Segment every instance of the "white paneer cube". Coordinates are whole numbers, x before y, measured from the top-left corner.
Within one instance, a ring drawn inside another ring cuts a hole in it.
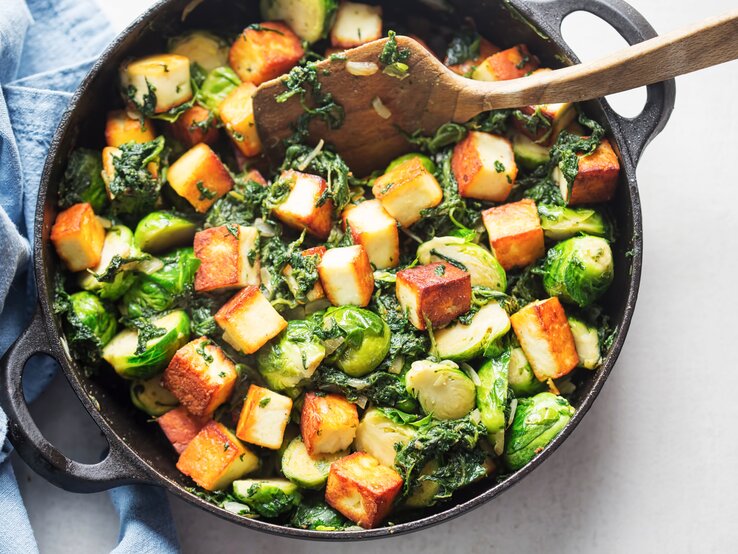
[[[123,90],[140,109],[149,107],[151,94],[155,95],[155,104],[152,110],[146,110],[145,115],[153,115],[147,111],[157,114],[163,113],[190,100],[193,95],[190,79],[190,60],[186,57],[174,54],[160,54],[146,57],[123,64],[120,70],[120,79]]]
[[[194,239],[194,254],[201,262],[195,277],[195,292],[201,292],[239,288],[249,285],[260,285],[259,234],[257,228],[231,224],[227,224],[223,226],[206,229],[197,233]]]
[[[224,331],[223,339],[236,349],[246,354],[252,354],[287,327],[287,322],[274,308],[269,301],[256,286],[247,286],[239,292],[221,307],[215,316],[215,320]]]
[[[356,405],[348,401],[344,396],[336,394],[317,394],[309,391],[305,396],[300,421],[302,439],[308,452],[312,456],[320,454],[329,454],[346,450],[354,440],[359,423]]]
[[[293,402],[290,398],[265,388],[252,384],[249,389],[241,412],[236,431],[237,437],[246,442],[274,450],[279,449],[282,444],[286,427],[289,421]]]
[[[375,180],[373,187],[373,194],[381,203],[390,216],[397,220],[402,227],[408,227],[421,219],[423,210],[437,206],[443,199],[443,190],[431,172],[424,166],[419,158],[415,157],[407,160]]]
[[[347,207],[343,214],[343,219],[347,232],[350,232],[354,243],[363,246],[367,253],[370,263],[377,269],[384,269],[398,266],[400,253],[399,244],[399,235],[397,221],[389,215],[378,200],[374,199]]]
[[[326,240],[330,234],[332,223],[333,202],[329,199],[317,207],[317,203],[327,189],[327,184],[323,178],[317,176],[294,171],[284,171],[280,177],[280,181],[288,184],[290,188],[287,198],[273,209],[274,215],[284,223],[298,230],[305,230],[312,235],[321,240]]]
[[[331,43],[334,47],[344,49],[353,48],[381,38],[382,34],[382,7],[352,2],[342,2],[339,7],[331,33]]]
[[[466,138],[455,146],[452,159],[452,169],[458,185],[460,197],[495,202],[503,202],[508,198],[517,176],[518,171],[511,142],[503,137],[487,133],[473,131],[468,134]]]
[[[351,305],[363,307],[369,304],[374,288],[373,271],[365,250],[360,244],[348,247],[335,248],[326,251],[318,267],[321,282],[327,297],[334,306],[340,306]]]
[[[482,219],[489,236],[490,246],[496,257],[505,270],[528,266],[545,255],[544,235],[536,205],[532,199],[524,199],[519,201],[490,208],[482,212]]]
[[[556,379],[564,376],[571,372],[578,364],[579,360],[574,339],[564,310],[558,298],[554,297],[548,299],[531,303],[514,314],[510,318],[513,329],[528,360],[538,380],[544,382],[550,379]]]

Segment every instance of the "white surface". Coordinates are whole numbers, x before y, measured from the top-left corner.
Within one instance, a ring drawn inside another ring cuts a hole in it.
[[[589,415],[551,460],[499,499],[453,522],[409,536],[373,543],[323,545],[280,539],[240,529],[172,498],[183,550],[187,552],[359,552],[503,552],[735,552],[738,509],[738,443],[736,436],[738,375],[732,350],[735,334],[738,233],[736,171],[738,116],[734,95],[738,89],[738,64],[734,63],[679,79],[676,111],[666,131],[649,147],[638,169],[645,220],[645,258],[640,299],[629,337],[616,369]],[[117,518],[105,494],[81,496],[58,491],[17,463],[16,468],[42,552],[106,553],[116,542]],[[87,443],[94,427],[61,377],[35,408],[41,428],[67,452],[94,458],[103,443]],[[662,33],[735,6],[735,0],[631,0]],[[573,46],[586,58],[614,49],[619,43],[600,31],[604,26],[567,25]],[[149,4],[149,0],[99,1],[119,29]],[[617,101],[636,112],[638,93]]]

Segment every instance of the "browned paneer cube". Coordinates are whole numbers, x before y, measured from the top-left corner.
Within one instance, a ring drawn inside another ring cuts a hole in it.
[[[189,477],[200,486],[208,491],[222,490],[230,486],[234,481],[259,468],[260,463],[258,457],[239,441],[237,437],[222,424],[211,420],[202,429],[190,442],[181,455],[176,465],[177,469]]]
[[[579,170],[573,185],[569,187],[566,179],[558,167],[554,169],[553,176],[554,180],[558,184],[563,198],[570,205],[586,204],[607,202],[613,199],[619,177],[620,167],[619,160],[609,140],[605,139],[591,155],[579,157]]]
[[[220,198],[231,190],[234,183],[228,170],[214,151],[207,144],[201,143],[188,150],[168,168],[167,179],[172,189],[187,200],[197,212],[204,213]]]
[[[285,24],[281,22],[266,22],[261,24],[256,28],[246,28],[233,43],[229,55],[229,64],[242,81],[258,85],[288,72],[304,56],[304,50],[300,38]]]
[[[480,38],[479,55],[462,63],[454,65],[448,65],[448,57],[444,62],[451,70],[460,75],[465,76],[470,76],[476,67],[489,57],[499,52],[500,48],[496,46],[484,38]]]
[[[124,110],[116,110],[108,113],[105,130],[105,135],[107,146],[112,147],[117,147],[131,142],[140,143],[150,142],[156,138],[156,135],[152,121],[147,118],[143,118],[138,114]]]
[[[203,426],[207,423],[208,419],[198,417],[193,415],[184,406],[180,406],[155,419],[162,430],[178,454],[182,453],[195,436],[199,433]]]
[[[238,438],[246,442],[274,450],[279,449],[282,444],[286,427],[289,422],[292,405],[292,400],[288,397],[265,388],[251,384],[249,389],[241,412],[237,427],[236,434]]]
[[[361,245],[348,246],[350,247],[333,248],[325,252],[318,267],[321,282],[326,295],[334,306],[341,306],[350,305],[363,307],[369,304],[374,288],[374,282],[373,271],[366,252]]]
[[[412,324],[419,330],[425,330],[429,324],[434,329],[443,327],[461,315],[469,311],[471,307],[471,275],[452,265],[441,262],[406,269],[398,272],[396,282],[396,295],[403,310]]]
[[[95,267],[100,263],[105,236],[105,231],[101,223],[96,217],[92,207],[89,203],[80,203],[74,205],[58,214],[51,232],[51,239],[58,255],[69,270],[75,272]]]
[[[496,202],[503,202],[508,198],[517,177],[518,170],[511,142],[506,138],[488,133],[472,131],[464,139],[455,146],[452,159],[452,170],[458,185],[460,197]]]
[[[219,135],[214,115],[207,109],[199,105],[194,105],[183,113],[180,116],[171,126],[174,137],[186,147],[191,148],[201,142],[212,146],[218,139]]]
[[[300,298],[299,284],[293,276],[293,267],[289,264],[283,270],[283,275],[289,289],[296,298],[299,303],[306,303],[311,302],[325,298],[325,293],[319,277],[311,290],[306,293],[304,298]],[[315,261],[318,265],[326,251],[326,246],[318,246],[302,251],[301,255],[305,257],[316,256]]]
[[[390,216],[397,220],[402,227],[408,227],[421,219],[421,212],[426,209],[436,207],[443,199],[443,192],[439,184],[431,172],[424,166],[419,158],[415,157],[402,163],[395,168],[376,179],[372,189],[374,195],[381,203]]]
[[[544,236],[535,202],[530,199],[524,199],[517,202],[506,204],[485,210],[482,214],[483,222],[488,233],[491,248],[496,257],[505,270],[529,265],[545,255]]]
[[[262,151],[262,145],[256,127],[253,109],[253,97],[257,87],[251,83],[242,83],[227,96],[219,106],[219,114],[226,131],[239,151],[246,157],[258,156]]]
[[[536,56],[532,55],[525,44],[519,45],[492,55],[476,66],[472,75],[473,80],[496,81],[509,80],[523,77],[527,75],[538,68],[539,62]]]
[[[196,233],[194,240],[194,254],[201,262],[196,274],[194,284],[196,292],[203,292],[227,289],[242,288],[248,285],[260,285],[259,232],[255,227],[248,227],[235,224],[227,224],[222,226],[208,229]]]
[[[350,2],[342,2],[339,6],[330,36],[332,46],[343,49],[353,48],[381,38],[382,34],[382,7],[360,3]]]
[[[329,198],[319,206],[316,205],[327,189],[327,183],[322,177],[290,170],[282,173],[279,179],[290,187],[290,191],[285,200],[273,209],[274,215],[285,224],[298,230],[304,230],[320,240],[326,240],[330,233],[332,226],[333,203]]]
[[[557,379],[568,374],[578,365],[579,361],[574,339],[563,307],[557,297],[531,303],[510,317],[512,327],[537,379],[544,382],[550,379]]]
[[[238,375],[234,364],[225,354],[222,349],[205,337],[199,337],[178,350],[170,362],[163,375],[163,383],[189,412],[198,417],[209,416],[228,399],[234,388]]]
[[[374,199],[355,205],[349,205],[344,211],[342,215],[346,231],[350,232],[354,243],[363,246],[368,256],[370,263],[377,269],[383,269],[395,267],[399,264],[400,249],[399,244],[399,235],[397,221],[389,215],[378,200]]]
[[[119,75],[122,88],[130,98],[131,103],[138,107],[146,106],[152,92],[154,93],[154,104],[151,108],[154,113],[159,114],[166,112],[189,101],[193,96],[193,91],[191,86],[190,59],[184,56],[173,54],[158,54],[126,62],[121,65]]]
[[[326,502],[345,516],[362,527],[369,529],[378,526],[391,510],[395,499],[403,486],[403,479],[395,470],[382,465],[372,456],[363,452],[356,452],[334,462],[330,467],[325,496]]]
[[[269,301],[261,292],[257,286],[247,286],[225,303],[215,315],[215,320],[224,331],[223,339],[236,349],[246,354],[252,354],[287,327],[287,322],[274,308]]]
[[[351,445],[355,437],[359,423],[356,405],[350,402],[343,395],[308,392],[304,398],[300,424],[302,438],[308,452],[312,456],[320,454],[329,454],[345,450]]]

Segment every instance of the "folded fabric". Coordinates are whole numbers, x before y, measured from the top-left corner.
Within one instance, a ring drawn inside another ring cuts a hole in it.
[[[0,266],[0,354],[4,352],[27,324],[36,305],[31,264],[32,233],[39,182],[47,151],[53,134],[74,90],[91,66],[95,58],[112,37],[112,29],[91,0],[3,0],[0,4],[0,258],[3,262]],[[115,549],[117,553],[175,552],[179,549],[166,495],[161,489],[147,486],[127,486],[111,491],[111,498],[121,520],[119,543]],[[7,416],[0,411],[0,553],[32,553],[38,550],[8,456],[12,448],[6,440]],[[24,379],[26,398],[32,402],[55,374],[55,365],[48,360],[33,360],[26,369]]]

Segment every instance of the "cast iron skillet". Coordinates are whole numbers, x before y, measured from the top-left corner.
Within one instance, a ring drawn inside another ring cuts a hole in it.
[[[99,146],[105,114],[115,96],[114,87],[117,67],[124,58],[163,48],[161,32],[190,27],[217,28],[229,20],[244,24],[257,20],[256,2],[247,3],[230,0],[206,0],[182,23],[182,12],[191,0],[163,0],[140,17],[107,48],[77,91],[63,117],[52,142],[40,185],[34,232],[35,273],[40,303],[31,324],[0,362],[2,369],[1,405],[9,417],[9,438],[22,458],[38,473],[59,487],[76,492],[95,492],[130,483],[156,484],[211,513],[246,527],[283,536],[322,540],[339,539],[352,540],[384,537],[413,531],[451,519],[485,503],[523,479],[553,453],[584,417],[607,379],[622,348],[633,313],[639,285],[642,259],[642,232],[640,204],[636,182],[636,165],[645,147],[661,131],[668,120],[675,102],[675,83],[671,81],[649,86],[646,106],[641,114],[632,120],[617,115],[604,100],[588,104],[589,113],[606,126],[621,157],[622,176],[614,206],[621,236],[614,249],[616,277],[604,304],[618,326],[619,333],[601,368],[586,376],[573,400],[578,412],[558,438],[526,467],[499,482],[488,479],[458,492],[452,502],[430,509],[418,519],[390,527],[350,532],[322,532],[296,529],[234,515],[186,491],[189,481],[175,469],[176,458],[169,444],[130,403],[127,389],[114,380],[90,380],[70,357],[62,340],[60,323],[52,310],[53,277],[58,263],[48,238],[56,215],[56,192],[70,151],[78,145]],[[653,37],[656,32],[642,16],[622,0],[451,0],[458,13],[473,17],[481,33],[504,45],[527,42],[549,67],[578,61],[561,36],[561,24],[565,16],[576,11],[589,11],[611,24],[631,45]],[[46,354],[57,360],[78,397],[109,441],[109,450],[103,460],[95,464],[84,464],[68,459],[44,438],[31,417],[22,393],[22,376],[26,362],[35,354]],[[430,13],[429,2],[384,2],[385,15],[400,20],[409,13]],[[440,14],[441,21],[451,16]]]

